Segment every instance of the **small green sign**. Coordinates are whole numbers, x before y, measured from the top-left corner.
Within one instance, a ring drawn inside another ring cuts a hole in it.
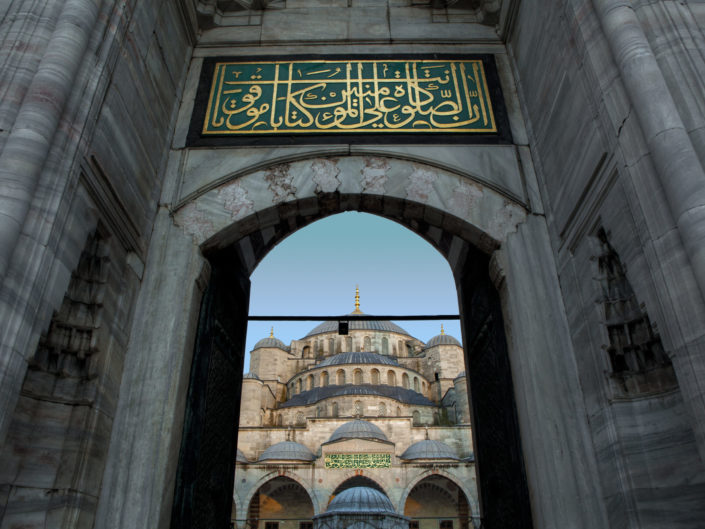
[[[325,468],[391,468],[391,454],[362,454],[329,454],[325,456]]]
[[[482,60],[365,60],[343,61],[310,60],[305,61],[255,62],[217,62],[215,66],[202,133],[208,135],[296,134],[401,132],[406,133],[493,133],[497,130]]]

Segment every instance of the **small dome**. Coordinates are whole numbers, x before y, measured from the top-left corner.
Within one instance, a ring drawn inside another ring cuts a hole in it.
[[[240,449],[237,449],[236,454],[236,462],[239,463],[249,463],[249,462],[243,453]]]
[[[300,443],[289,441],[284,441],[273,445],[266,449],[259,458],[258,461],[271,460],[287,460],[308,461],[312,461],[316,458],[309,449]]]
[[[453,345],[457,346],[462,347],[460,342],[455,338],[447,334],[440,334],[435,336],[429,340],[425,347],[427,349],[435,346],[442,345]]]
[[[433,440],[425,440],[413,444],[401,455],[401,459],[409,460],[420,459],[450,459],[459,460],[458,456],[453,451],[449,446],[442,442]]]
[[[258,341],[254,346],[253,350],[260,348],[277,348],[286,351],[290,350],[282,341],[278,339],[273,336],[269,336]]]
[[[368,439],[374,439],[384,441],[388,440],[386,436],[379,427],[365,420],[356,419],[339,426],[333,433],[329,439],[328,442],[351,438]]]
[[[255,374],[251,372],[249,372],[244,375],[243,374],[243,379],[251,379],[260,381],[261,379]]]
[[[333,355],[322,360],[316,367],[330,366],[348,364],[378,364],[395,366],[399,366],[398,362],[392,357],[371,352],[345,352]]]
[[[325,513],[349,513],[353,514],[368,513],[395,513],[392,503],[388,497],[381,492],[369,487],[351,487],[338,494],[330,503]]]

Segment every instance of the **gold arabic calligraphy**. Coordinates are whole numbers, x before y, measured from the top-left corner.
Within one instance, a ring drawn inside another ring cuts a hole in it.
[[[438,132],[491,133],[497,130],[482,63],[478,60],[458,61],[425,60],[421,61],[300,61],[263,63],[245,62],[217,62],[202,134],[253,134],[351,132]]]

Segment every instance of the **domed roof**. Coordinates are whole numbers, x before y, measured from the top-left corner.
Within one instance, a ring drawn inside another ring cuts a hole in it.
[[[277,348],[286,351],[290,350],[282,341],[272,336],[265,338],[258,341],[255,345],[253,349],[264,348]]]
[[[410,336],[407,331],[390,321],[384,320],[373,321],[365,320],[356,320],[354,313],[350,313],[349,330],[364,330],[388,332],[392,332]],[[307,337],[325,333],[338,333],[338,321],[326,321],[313,328],[306,336]]]
[[[414,405],[427,406],[434,406],[433,402],[423,395],[412,390],[396,386],[363,384],[362,385],[349,384],[345,385],[332,385],[314,388],[295,395],[285,402],[280,404],[280,408],[311,405],[328,398],[350,395],[373,395],[391,398],[403,403]]]
[[[398,362],[392,357],[371,352],[346,352],[333,355],[326,358],[314,367],[320,367],[347,364],[381,364],[386,365],[399,366]]]
[[[461,346],[461,343],[457,339],[450,335],[446,334],[442,330],[441,334],[435,336],[428,341],[425,348],[428,348],[440,345],[450,345]]]
[[[243,453],[240,449],[237,449],[236,454],[236,462],[241,463],[249,463],[249,462]]]
[[[350,487],[339,494],[329,503],[326,513],[349,513],[353,514],[366,513],[395,513],[392,503],[388,497],[381,492],[369,487]]]
[[[271,460],[289,460],[312,461],[316,458],[309,449],[300,443],[289,441],[283,441],[275,444],[266,449],[259,458],[258,461]]]
[[[345,423],[337,428],[330,437],[328,442],[351,438],[370,439],[375,439],[383,441],[389,440],[379,427],[365,420],[356,419]]]
[[[401,459],[409,460],[420,459],[451,459],[458,460],[460,459],[449,446],[442,442],[433,440],[425,440],[413,444],[401,455]]]

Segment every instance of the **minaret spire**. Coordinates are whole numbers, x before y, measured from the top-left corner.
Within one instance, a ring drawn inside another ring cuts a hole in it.
[[[443,335],[445,334],[444,327],[443,329],[443,324],[441,324],[441,330],[440,334]]]
[[[270,329],[270,336],[268,337],[272,338],[274,337],[273,330],[273,325]]]
[[[352,314],[362,314],[361,310],[360,309],[360,302],[359,287],[360,286],[356,285],[355,302],[355,309]]]

